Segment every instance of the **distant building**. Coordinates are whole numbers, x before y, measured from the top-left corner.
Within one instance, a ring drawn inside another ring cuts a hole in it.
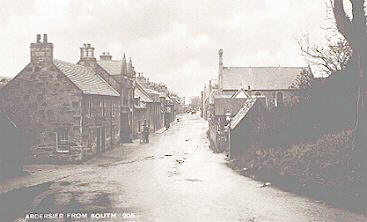
[[[154,108],[154,101],[138,82],[137,82],[134,92],[134,100],[135,98],[134,107],[134,111],[133,120],[135,124],[133,124],[134,128],[133,129],[133,134],[134,138],[140,138],[142,132],[144,128],[144,126],[148,126],[149,130],[154,132],[155,131],[154,120],[152,117],[150,112],[155,109]]]
[[[204,119],[208,120],[209,126],[208,134],[211,141],[211,147],[216,151],[221,152],[223,151],[228,152],[236,147],[241,145],[235,144],[250,130],[243,130],[247,127],[254,127],[249,119],[241,121],[247,114],[249,110],[253,110],[249,113],[258,112],[257,108],[252,109],[251,106],[260,102],[251,103],[251,101],[261,101],[262,106],[267,109],[271,109],[285,105],[294,103],[298,101],[297,88],[292,87],[303,70],[309,68],[305,67],[225,67],[223,63],[223,50],[219,49],[218,79],[210,80],[208,87],[204,87],[202,94],[202,115]],[[228,129],[228,122],[230,118],[240,118],[240,124],[236,127]],[[244,107],[248,107],[248,111],[244,112]],[[243,114],[243,116],[239,117],[238,114]],[[247,123],[246,127],[241,124]],[[232,137],[227,133],[231,133]],[[250,118],[253,118],[253,113]]]
[[[0,110],[5,114],[21,129],[25,131],[27,142],[27,156],[33,159],[45,161],[79,161],[109,149],[112,149],[119,139],[119,122],[120,94],[91,67],[64,62],[53,58],[53,44],[47,41],[47,35],[43,35],[43,39],[41,43],[41,36],[37,34],[37,41],[30,46],[31,61],[19,74],[0,90]],[[90,61],[94,56],[89,44],[81,50],[81,61]]]
[[[269,108],[280,106],[286,103],[294,102],[295,96],[294,92],[298,89],[290,88],[304,69],[310,69],[307,67],[237,67],[225,67],[223,63],[223,50],[219,49],[219,54],[218,89],[219,87],[220,94],[231,95],[235,94],[239,90],[241,89],[245,91],[251,96],[266,96],[266,103]]]

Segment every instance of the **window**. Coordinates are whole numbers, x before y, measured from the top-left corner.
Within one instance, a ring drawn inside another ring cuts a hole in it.
[[[283,104],[283,93],[282,92],[278,92],[277,95],[276,102],[276,106],[282,106]]]
[[[102,102],[103,101],[99,101],[98,104],[97,112],[97,116],[102,116],[103,115]]]
[[[59,152],[69,152],[69,145],[68,136],[68,132],[66,128],[58,128],[56,132],[56,151]]]
[[[102,99],[102,116],[105,116],[105,99]]]
[[[79,108],[79,102],[74,101],[73,103],[72,101],[72,107],[75,108]]]
[[[111,111],[111,116],[114,117],[115,108],[115,104],[112,104]]]
[[[141,132],[141,121],[138,121],[138,132]]]
[[[90,98],[88,101],[88,113],[89,117],[92,117],[92,102]]]

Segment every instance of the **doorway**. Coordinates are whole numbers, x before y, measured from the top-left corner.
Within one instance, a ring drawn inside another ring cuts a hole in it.
[[[101,128],[97,128],[96,135],[96,152],[97,154],[103,152],[105,152],[105,128],[103,127],[99,127]]]

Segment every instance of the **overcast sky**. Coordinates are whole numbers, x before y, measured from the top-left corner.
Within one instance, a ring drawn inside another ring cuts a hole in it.
[[[306,65],[300,53],[297,40],[303,33],[309,33],[315,41],[321,41],[324,35],[321,27],[325,27],[326,9],[325,0],[134,0],[14,0],[0,0],[1,49],[0,58],[0,76],[14,76],[21,71],[29,61],[29,44],[35,41],[37,33],[47,33],[49,41],[54,43],[54,57],[63,60],[75,63],[79,60],[79,48],[84,43],[91,43],[96,49],[95,55],[99,55],[104,51],[109,51],[115,59],[121,59],[123,53],[132,58],[137,71],[142,72],[153,81],[166,83],[169,87],[183,96],[199,95],[200,91],[208,80],[217,77],[218,61],[217,51],[221,47],[224,51],[224,66],[295,66]]]

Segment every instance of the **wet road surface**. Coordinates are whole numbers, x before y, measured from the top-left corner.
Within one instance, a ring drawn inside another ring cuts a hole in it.
[[[111,221],[179,221],[187,222],[196,221],[262,221],[308,222],[335,221],[367,221],[367,217],[342,210],[329,207],[321,203],[291,194],[272,187],[261,188],[261,183],[252,180],[238,174],[226,166],[224,154],[215,154],[210,151],[208,141],[206,137],[207,123],[197,115],[184,115],[181,121],[159,135],[152,136],[150,144],[120,148],[130,150],[124,154],[124,158],[111,157],[111,162],[107,164],[89,164],[76,167],[72,175],[54,183],[45,191],[35,197],[32,204],[33,212],[44,208],[49,212],[60,212],[117,213],[117,218]],[[89,219],[81,221],[95,221]],[[106,219],[97,221],[110,221]]]

